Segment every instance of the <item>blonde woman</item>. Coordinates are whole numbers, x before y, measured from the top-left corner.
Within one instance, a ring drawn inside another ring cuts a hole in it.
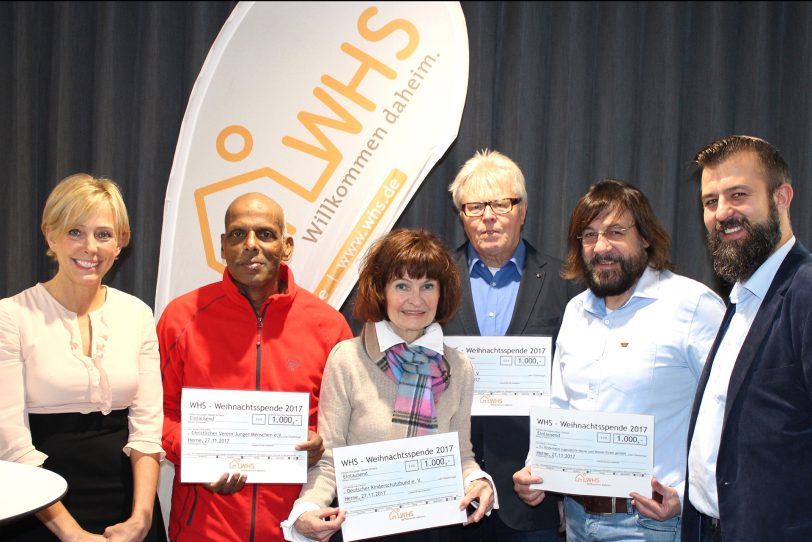
[[[0,301],[0,459],[44,467],[62,475],[68,481],[68,492],[62,500],[25,519],[0,528],[0,540],[164,540],[159,510],[155,510],[157,481],[161,457],[162,395],[154,320],[150,308],[138,299],[101,283],[131,237],[127,212],[118,187],[110,180],[79,173],[63,179],[50,194],[45,205],[41,227],[57,269],[53,278]]]

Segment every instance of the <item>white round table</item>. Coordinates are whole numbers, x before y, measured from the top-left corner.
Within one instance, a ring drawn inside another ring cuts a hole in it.
[[[67,482],[63,477],[44,468],[0,460],[0,524],[7,523],[23,516],[37,512],[51,505],[61,499],[67,491]]]

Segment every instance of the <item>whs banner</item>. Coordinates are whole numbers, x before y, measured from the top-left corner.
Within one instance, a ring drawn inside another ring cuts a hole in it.
[[[224,267],[219,251],[225,211],[232,199],[246,192],[261,192],[276,200],[285,211],[287,231],[294,239],[294,252],[290,263],[298,283],[338,309],[356,282],[359,262],[372,241],[389,231],[428,173],[457,136],[468,82],[468,42],[464,18],[458,2],[240,2],[215,40],[192,91],[180,133],[166,195],[156,298],[156,318],[173,297],[221,278]]]

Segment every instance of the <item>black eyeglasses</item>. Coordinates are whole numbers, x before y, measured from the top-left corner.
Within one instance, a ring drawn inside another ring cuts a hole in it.
[[[461,210],[465,216],[472,217],[478,217],[483,215],[486,207],[490,207],[495,214],[506,214],[510,212],[514,206],[521,202],[522,198],[503,198],[503,199],[481,202],[474,202],[466,203],[461,205]]]
[[[636,224],[632,224],[626,227],[621,227],[613,226],[604,231],[597,230],[599,231],[588,230],[583,232],[578,238],[584,246],[594,246],[601,235],[610,243],[620,242],[624,240],[629,230],[637,225]]]

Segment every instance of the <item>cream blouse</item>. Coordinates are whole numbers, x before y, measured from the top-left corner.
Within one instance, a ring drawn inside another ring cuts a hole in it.
[[[104,306],[89,314],[92,332],[91,357],[84,356],[77,315],[63,307],[41,283],[11,297],[0,300],[0,459],[41,466],[47,456],[33,447],[28,426],[28,414],[108,412],[129,407],[129,439],[123,451],[129,455],[131,448],[144,453],[160,453],[162,459],[161,436],[163,418],[162,389],[158,346],[152,309],[135,297],[108,286]]]

